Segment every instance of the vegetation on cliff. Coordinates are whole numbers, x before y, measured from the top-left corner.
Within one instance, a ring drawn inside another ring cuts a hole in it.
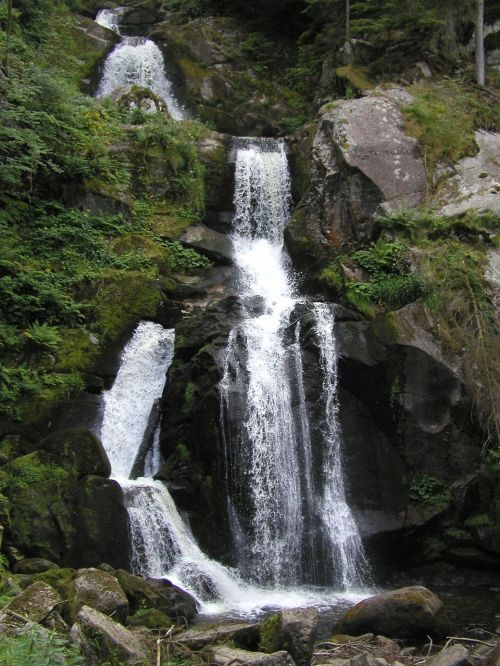
[[[1,33],[5,67],[0,82],[0,155],[2,162],[0,184],[2,251],[0,269],[0,413],[5,417],[35,421],[49,408],[84,386],[83,372],[91,370],[103,344],[121,336],[141,316],[154,316],[161,299],[161,280],[169,281],[174,272],[187,272],[210,264],[201,256],[175,241],[188,224],[198,219],[204,207],[204,170],[194,143],[206,131],[194,122],[176,123],[161,114],[147,114],[122,108],[110,102],[101,103],[79,92],[82,62],[66,54],[76,52],[79,33],[68,10],[47,3],[15,10],[11,36]]]

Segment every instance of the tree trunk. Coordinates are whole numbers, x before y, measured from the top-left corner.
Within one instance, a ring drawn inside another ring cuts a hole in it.
[[[350,65],[352,64],[353,57],[351,40],[350,35],[350,0],[346,0],[346,32],[345,51],[347,64]]]
[[[4,60],[3,65],[5,74],[8,75],[9,63],[10,47],[12,31],[13,13],[13,0],[8,0],[7,20],[6,27],[6,39]]]
[[[476,75],[477,85],[484,86],[485,82],[485,63],[484,40],[484,0],[477,0],[476,40],[475,53]]]

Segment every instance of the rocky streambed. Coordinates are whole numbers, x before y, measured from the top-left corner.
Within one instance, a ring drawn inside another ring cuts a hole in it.
[[[369,597],[342,612],[321,617],[317,609],[311,607],[281,610],[258,621],[211,621],[198,617],[195,599],[166,580],[140,577],[104,564],[97,568],[73,569],[54,567],[50,562],[30,558],[17,564],[18,573],[6,575],[5,584],[11,599],[0,612],[0,631],[10,637],[26,634],[42,636],[50,633],[78,649],[87,665],[191,663],[200,664],[249,664],[263,666],[306,666],[324,664],[343,666],[493,666],[500,664],[500,637],[494,628],[477,627],[463,635],[456,635],[456,618],[449,611],[451,605],[423,586],[411,586]]]

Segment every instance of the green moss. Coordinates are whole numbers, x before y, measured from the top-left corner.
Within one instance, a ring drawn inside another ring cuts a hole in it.
[[[92,306],[96,313],[97,326],[107,341],[112,341],[117,339],[141,318],[154,318],[161,300],[161,295],[153,278],[138,272],[123,275],[117,274],[111,274],[103,283],[92,302]]]
[[[336,75],[344,84],[347,90],[361,92],[375,87],[369,79],[367,75],[366,68],[358,66],[348,65],[336,69]]]
[[[416,84],[409,89],[416,101],[405,109],[407,121],[407,131],[421,143],[426,163],[431,173],[439,162],[452,163],[468,155],[475,155],[477,151],[474,135],[475,130],[479,128],[497,130],[500,124],[500,111],[497,105],[491,104],[489,99],[477,90],[457,80],[446,79],[441,81]]]
[[[492,522],[490,516],[486,514],[478,514],[471,517],[466,520],[465,525],[470,528],[477,528],[491,526]]]
[[[86,371],[92,367],[100,351],[99,345],[92,342],[90,338],[89,333],[81,329],[60,329],[61,341],[57,354],[57,361],[54,369],[61,372],[70,371]]]
[[[191,413],[194,405],[197,391],[196,385],[192,382],[188,382],[185,389],[184,396],[184,400],[182,410],[183,414],[187,415]]]
[[[260,629],[259,648],[262,651],[269,654],[276,652],[281,649],[281,646],[279,636],[281,624],[281,613],[276,613],[265,620]]]

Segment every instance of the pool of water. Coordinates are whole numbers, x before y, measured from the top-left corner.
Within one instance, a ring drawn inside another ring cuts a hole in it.
[[[326,639],[332,635],[334,626],[343,612],[363,599],[384,590],[360,590],[348,593],[340,592],[327,588],[303,588],[272,590],[260,589],[245,590],[240,601],[229,605],[219,602],[205,604],[195,623],[200,624],[235,621],[258,621],[281,609],[299,607],[313,607],[318,609],[320,617],[317,636],[318,640]],[[500,586],[496,587],[486,585],[471,587],[445,586],[439,587],[433,586],[432,590],[441,598],[450,621],[451,635],[462,637],[483,638],[493,635],[500,624]]]

